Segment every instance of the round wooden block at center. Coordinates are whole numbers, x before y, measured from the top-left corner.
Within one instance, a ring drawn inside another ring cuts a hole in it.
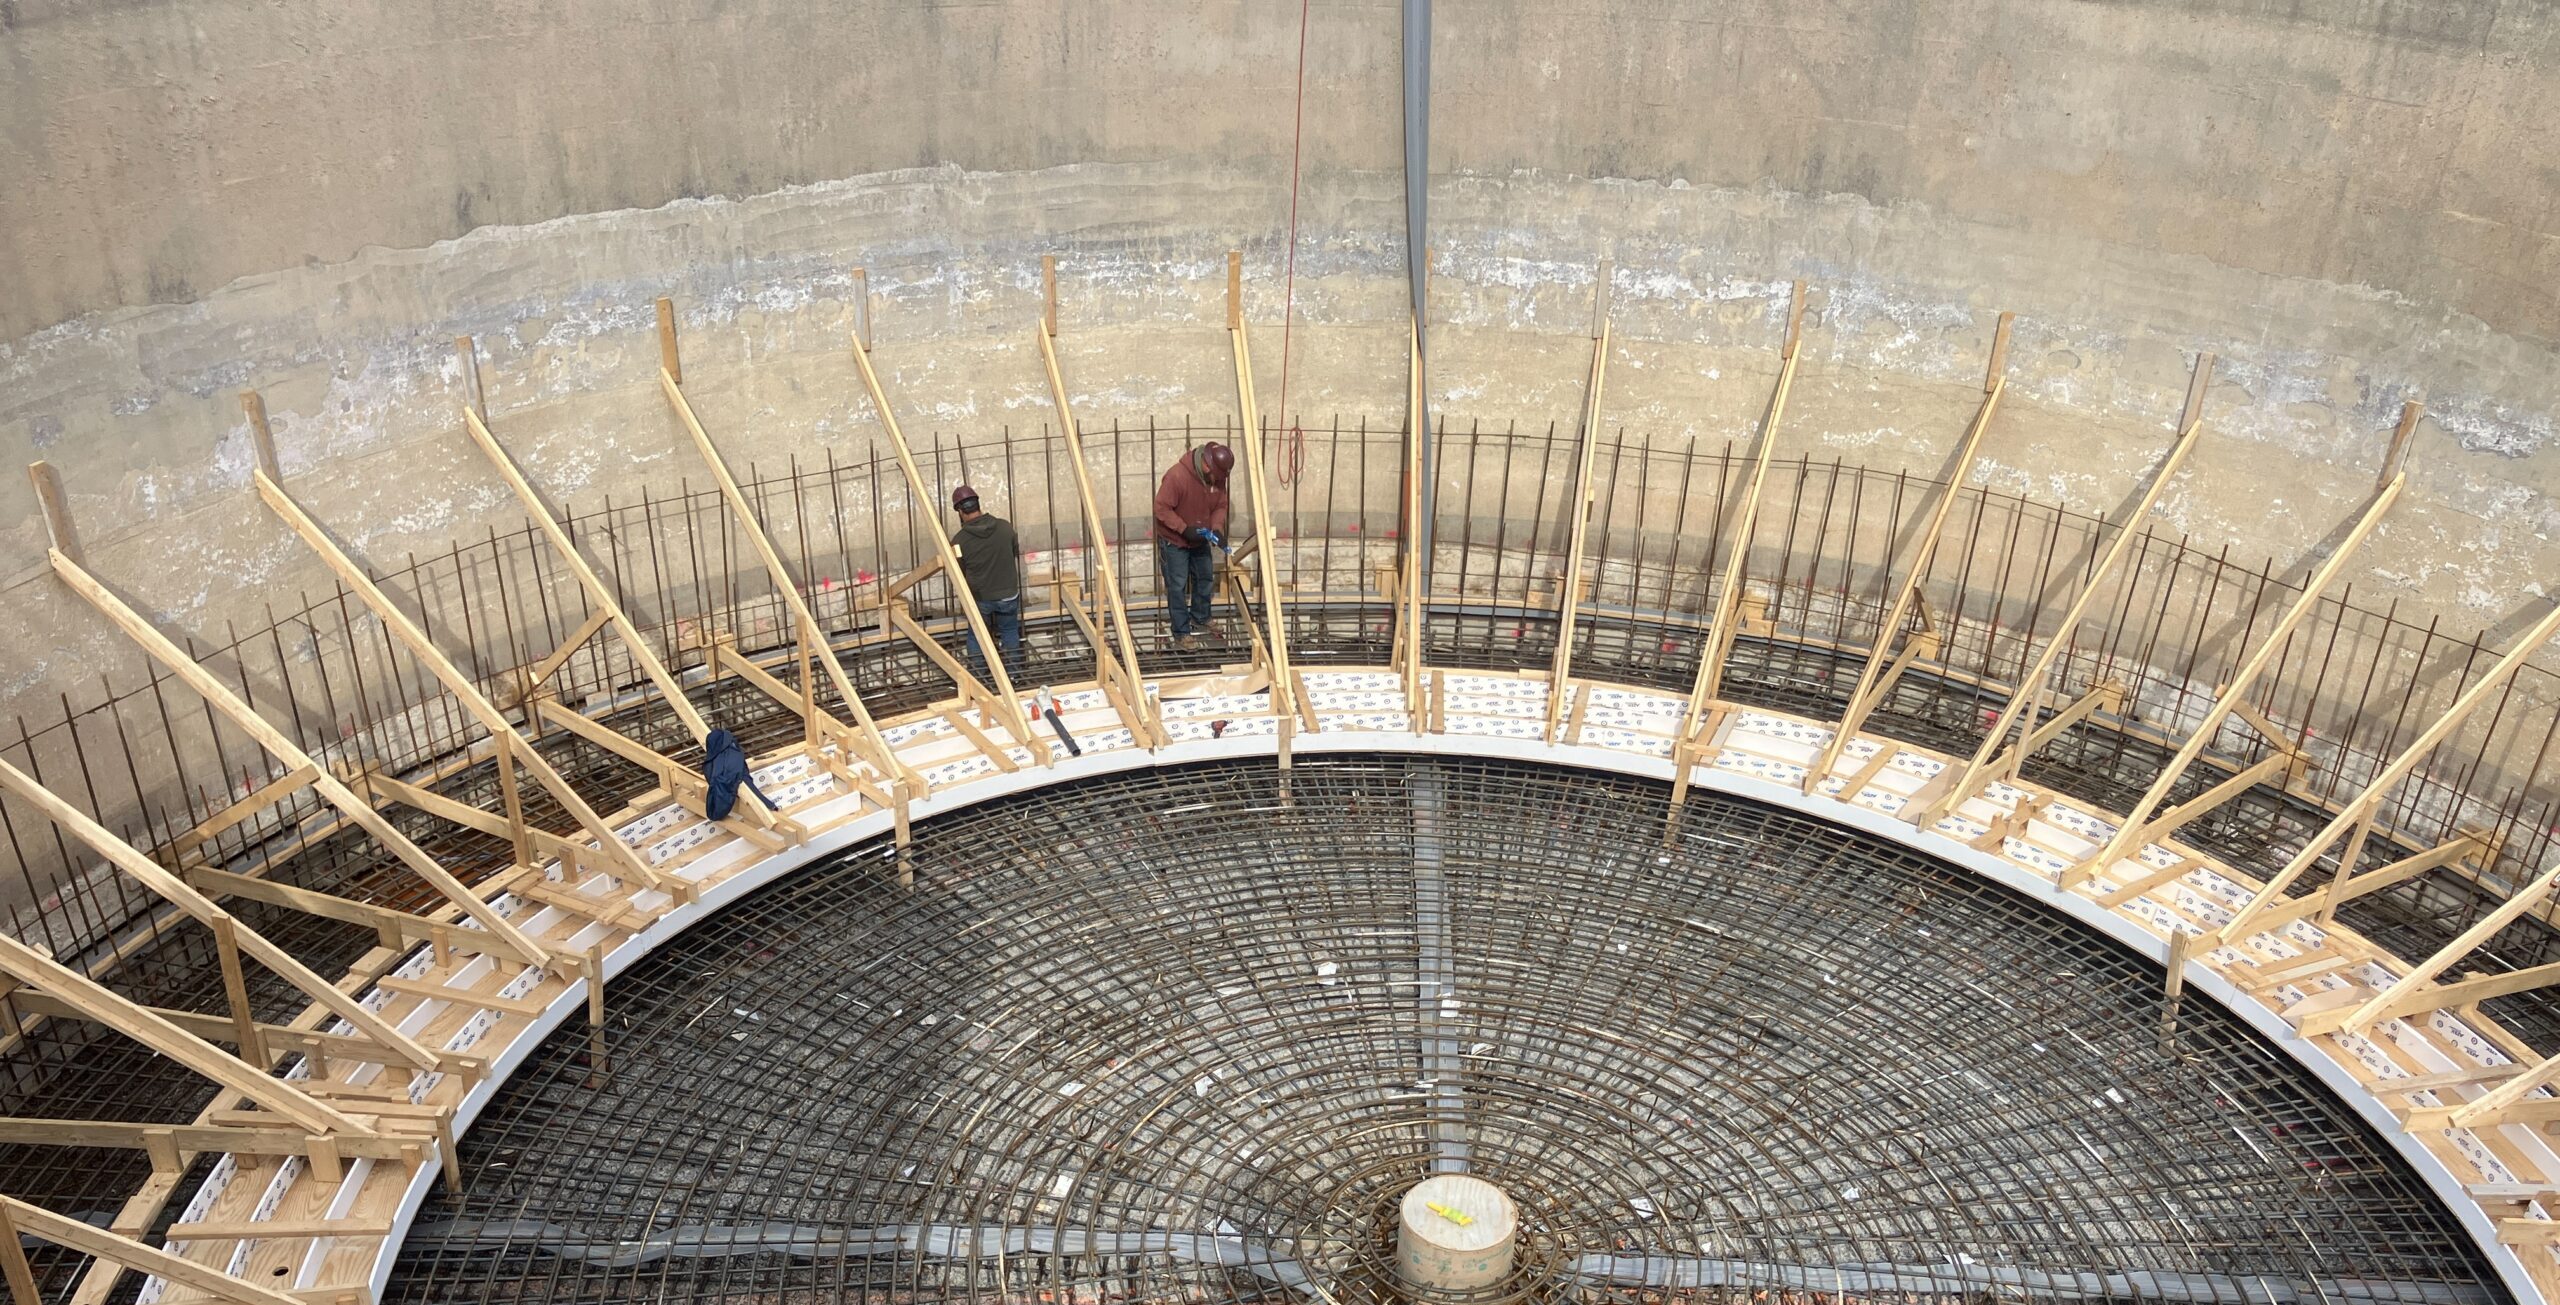
[[[1397,1264],[1400,1276],[1410,1285],[1427,1290],[1453,1292],[1478,1290],[1500,1283],[1511,1270],[1518,1229],[1517,1210],[1510,1198],[1497,1186],[1468,1174],[1444,1174],[1431,1177],[1413,1187],[1401,1201]]]

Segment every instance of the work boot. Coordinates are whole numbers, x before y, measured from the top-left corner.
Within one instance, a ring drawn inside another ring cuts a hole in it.
[[[1195,633],[1176,635],[1173,640],[1173,646],[1177,651],[1186,652],[1196,651],[1200,645],[1201,637]]]

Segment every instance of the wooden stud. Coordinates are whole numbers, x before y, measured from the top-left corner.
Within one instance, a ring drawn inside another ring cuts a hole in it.
[[[242,1060],[264,1071],[272,1063],[267,1056],[250,1004],[237,936],[239,927],[231,917],[223,915],[210,922],[216,941],[219,966],[234,1030],[234,1040]]]
[[[2510,648],[2487,673],[2468,687],[2452,706],[2410,744],[2354,798],[2340,807],[2326,827],[2301,847],[2285,868],[2269,879],[2232,920],[2205,935],[2215,943],[2244,937],[2263,928],[2256,920],[2345,833],[2376,811],[2389,791],[2410,774],[2465,719],[2504,685],[2560,628],[2560,606],[2556,606]],[[2345,866],[2340,873],[2352,874],[2353,866]]]
[[[757,554],[769,578],[793,618],[800,640],[826,668],[839,694],[855,718],[851,727],[837,725],[851,743],[858,744],[866,759],[885,776],[899,765],[860,695],[844,669],[821,625],[724,459],[695,414],[672,372],[661,372],[661,388],[712,474],[723,496]],[[855,355],[868,373],[867,352],[857,349]]]
[[[1794,360],[1800,344],[1802,324],[1806,309],[1807,290],[1805,281],[1798,279],[1792,283],[1782,351],[1782,357],[1788,360]]]
[[[2019,727],[2023,744],[2035,735],[2030,703],[2040,710],[2047,691],[2047,682],[2076,629],[2131,546],[2140,529],[2197,442],[2202,426],[2192,423],[2185,427],[2111,542],[2099,558],[2018,687],[1954,782],[1935,801],[1918,807],[1912,821],[1922,830],[1971,797],[1992,773],[1994,757],[2000,757],[2002,773],[2013,774],[2029,753],[2021,748],[2002,753],[2012,727]]]
[[[1613,284],[1613,265],[1611,260],[1604,258],[1599,261],[1595,278],[1594,295],[1594,307],[1590,336],[1596,340],[1603,338],[1607,332],[1611,314],[1611,299]]]
[[[1272,712],[1283,717],[1294,716],[1293,687],[1283,601],[1275,567],[1275,548],[1266,537],[1276,525],[1270,510],[1267,483],[1269,465],[1264,458],[1258,397],[1247,331],[1238,323],[1230,331],[1240,416],[1239,437],[1244,447],[1240,465],[1248,473],[1247,485],[1257,536],[1253,558],[1260,580],[1260,599],[1268,627],[1267,654],[1272,661]],[[1247,609],[1239,607],[1239,619],[1251,625]]]
[[[661,297],[656,300],[656,313],[662,372],[681,383],[682,373],[674,307],[671,298]]]
[[[1831,774],[1844,748],[1862,729],[1873,708],[1882,701],[1907,659],[1893,662],[1897,675],[1885,671],[1959,494],[1977,459],[1980,445],[1997,409],[2006,385],[1995,379],[1960,441],[1951,476],[1942,489],[1917,540],[1911,562],[1904,569],[1837,728],[1806,773],[1801,791],[1813,795]],[[1921,634],[1911,641],[1915,649],[1924,641],[1934,647],[1935,635]],[[1856,797],[1855,787],[1843,790],[1844,801]]]
[[[1055,338],[1058,329],[1057,264],[1056,255],[1044,254],[1041,261],[1042,265],[1043,313],[1042,318],[1043,332],[1046,337]]]
[[[281,480],[280,465],[269,419],[260,394],[254,390],[243,390],[238,398],[247,421],[252,442],[255,467],[274,479]]]
[[[912,889],[916,883],[912,858],[912,821],[911,810],[913,791],[905,778],[898,778],[892,784],[894,840],[900,889]]]
[[[476,344],[472,336],[460,335],[453,340],[462,380],[462,396],[464,404],[485,421],[488,411]]]
[[[928,532],[961,608],[962,614],[983,653],[1000,700],[1000,712],[1017,740],[1030,748],[1036,760],[1044,767],[1052,762],[1048,751],[1034,735],[997,644],[964,579],[950,537],[933,505],[940,501],[923,478],[867,352],[856,350],[853,357],[879,420],[890,441],[911,494],[911,512],[933,514]]]
[[[269,723],[243,698],[209,672],[69,558],[56,551],[51,558],[55,572],[63,581],[242,731],[291,768],[311,767],[318,771],[313,782],[320,795],[393,852],[394,856],[493,934],[538,964],[550,955],[393,826],[300,747]]]
[[[1231,331],[1241,330],[1243,323],[1241,302],[1242,254],[1240,250],[1230,250],[1227,256],[1226,324]]]
[[[2405,401],[2397,426],[2390,439],[2378,476],[2378,483],[2388,483],[2403,474],[2408,445],[2424,414],[2424,404],[2416,398]]]
[[[1999,388],[2005,376],[2015,314],[2004,310],[1998,316],[1984,386],[1986,394]]]
[[[1555,742],[1570,676],[1582,592],[1581,571],[1595,492],[1593,480],[1599,436],[1598,427],[1610,346],[1610,326],[1604,319],[1597,328],[1586,378],[1586,391],[1579,430],[1577,468],[1567,509],[1569,528],[1556,646],[1550,668],[1546,715],[1541,737],[1544,742]]]
[[[52,550],[78,563],[85,560],[57,471],[48,462],[39,460],[28,465],[28,475],[36,496]]]
[[[499,745],[498,768],[503,786],[513,787],[514,765],[521,764],[581,827],[593,836],[615,868],[615,877],[669,892],[680,900],[692,900],[693,884],[658,872],[623,844],[610,825],[458,666],[443,654],[429,635],[403,612],[280,485],[262,475],[255,482],[260,498],[383,623],[387,630]],[[520,847],[527,843],[518,802],[507,824],[507,837]]]
[[[46,1305],[35,1279],[15,1222],[4,1203],[0,1203],[0,1271],[4,1271],[11,1295],[12,1305]]]
[[[2315,611],[2324,594],[2396,502],[2405,481],[2396,477],[2375,496],[2342,542],[2331,553],[2237,671],[2175,755],[2129,812],[2124,813],[2116,833],[2085,863],[2062,876],[2065,886],[2081,878],[2094,876],[2127,855],[2137,855],[2144,842],[2166,834],[2145,824],[2218,734],[2227,718],[2244,706],[2259,677],[2275,662],[2296,630]],[[2282,748],[2281,739],[2270,739]]]
[[[1105,612],[1118,649],[1117,665],[1125,670],[1135,733],[1143,739],[1154,729],[1154,723],[1147,717],[1143,673],[1132,636],[1106,526],[1100,514],[1082,444],[1080,429],[1071,406],[1054,347],[1047,333],[1037,335],[1045,374],[1068,454],[1086,532],[1088,553],[1094,560]],[[1097,642],[1097,656],[1109,658],[1109,649]]]

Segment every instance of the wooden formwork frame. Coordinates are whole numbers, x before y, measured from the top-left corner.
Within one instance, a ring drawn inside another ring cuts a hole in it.
[[[1913,823],[1925,829],[1994,780],[2014,777],[2037,738],[2035,712],[2042,709],[2053,670],[2070,647],[2071,637],[2094,604],[2201,435],[2201,415],[2188,419],[2141,496],[2093,568],[1972,757],[1933,798],[1914,804]],[[2003,751],[2013,727],[2021,733],[2019,746]]]
[[[466,431],[511,490],[582,589],[591,608],[603,615],[667,706],[699,744],[711,730],[663,660],[656,653],[549,506],[474,409],[465,406],[462,413]],[[683,772],[692,776],[694,792],[708,791],[700,772],[647,748],[651,760],[642,763],[658,773]],[[771,828],[775,816],[751,802],[739,805],[740,819]],[[524,707],[529,720],[542,721],[545,695],[529,685]],[[662,340],[672,343],[672,318],[662,317]],[[591,618],[582,628],[590,635],[600,628]],[[553,654],[555,659],[564,659],[576,641]]]

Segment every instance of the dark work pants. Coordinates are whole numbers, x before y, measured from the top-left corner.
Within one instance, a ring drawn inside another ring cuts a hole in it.
[[[1180,638],[1208,624],[1211,618],[1214,596],[1214,569],[1209,547],[1204,545],[1193,549],[1159,540],[1158,545],[1168,613],[1174,637]]]

